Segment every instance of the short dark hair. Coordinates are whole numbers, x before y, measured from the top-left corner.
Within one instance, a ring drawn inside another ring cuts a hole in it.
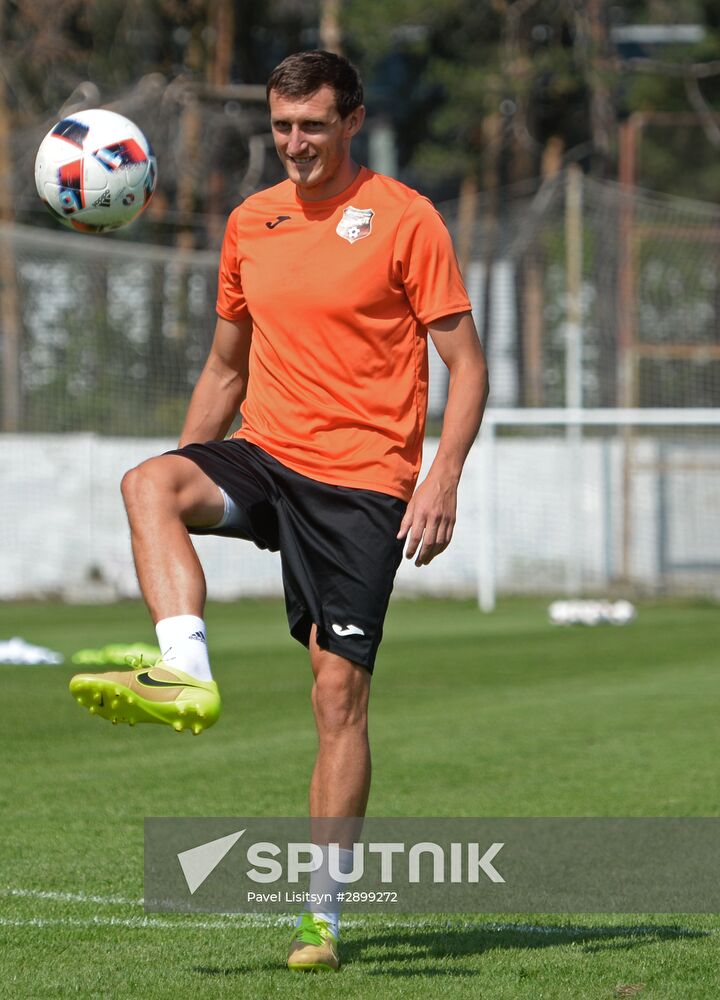
[[[309,96],[325,85],[334,89],[337,110],[343,119],[363,104],[363,86],[358,72],[355,66],[342,56],[323,50],[313,50],[293,54],[285,58],[272,72],[267,83],[266,93],[269,100],[271,90],[286,98],[301,99]]]

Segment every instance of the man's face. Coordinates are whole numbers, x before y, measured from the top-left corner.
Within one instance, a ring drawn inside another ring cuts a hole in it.
[[[306,200],[322,200],[338,194],[351,183],[355,175],[355,167],[350,158],[350,142],[361,126],[364,119],[364,108],[360,107],[342,119],[336,108],[334,91],[329,86],[324,86],[309,97],[298,99],[284,97],[272,90],[269,99],[272,131],[276,149],[291,181],[296,184],[301,197]]]

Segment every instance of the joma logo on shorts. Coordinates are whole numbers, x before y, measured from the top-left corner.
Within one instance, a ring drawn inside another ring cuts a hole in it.
[[[344,627],[343,627],[338,624],[332,624],[333,631],[339,636],[364,635],[364,630],[354,625],[350,624]]]

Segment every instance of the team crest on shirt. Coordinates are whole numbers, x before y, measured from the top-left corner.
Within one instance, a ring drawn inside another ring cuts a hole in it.
[[[336,228],[336,233],[351,244],[370,235],[372,230],[372,220],[375,214],[372,209],[360,209],[350,206],[344,210],[343,215]]]

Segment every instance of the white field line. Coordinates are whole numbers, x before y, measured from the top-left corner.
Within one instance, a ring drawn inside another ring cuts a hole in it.
[[[50,926],[81,927],[121,927],[139,929],[147,928],[176,930],[237,929],[241,926],[257,928],[278,927],[290,927],[295,919],[291,917],[284,917],[267,914],[240,914],[240,921],[171,920],[151,917],[139,917],[123,918],[118,917],[70,918],[0,918],[0,926],[44,928]],[[595,937],[624,935],[629,937],[652,936],[668,928],[661,925],[598,927],[575,925],[553,926],[529,924],[467,922],[444,925],[430,920],[408,921],[390,920],[382,926],[387,930],[401,928],[418,930],[429,928],[435,931],[468,930],[541,934],[550,937],[573,935]],[[688,928],[672,927],[677,937],[713,936],[717,934],[716,929],[695,931]],[[366,920],[356,918],[342,921],[343,927],[378,927],[377,922],[371,924]]]
[[[58,891],[40,890],[6,887],[0,887],[0,896],[35,898],[43,900],[84,903],[91,903],[99,905],[112,905],[143,906],[143,899],[135,900],[122,897],[89,895],[82,893],[74,893]]]
[[[561,936],[569,934],[616,935],[620,932],[632,936],[646,936],[662,932],[668,925],[631,925],[598,926],[569,924],[552,925],[470,920],[448,920],[444,917],[397,920],[390,913],[345,917],[341,923],[346,927],[377,926],[376,916],[386,917],[383,923],[386,928],[413,929],[431,928],[435,930],[476,930],[480,931],[526,933],[550,936]],[[272,927],[291,926],[295,918],[287,915],[263,914],[224,914],[217,920],[199,920],[196,914],[178,913],[174,919],[144,916],[131,917],[51,918],[12,918],[0,917],[0,926],[116,926],[141,928],[148,927],[172,929],[221,929],[245,926],[254,927]],[[143,905],[143,899],[8,887],[0,887],[0,896],[97,905],[119,905],[138,907]],[[719,934],[717,929],[696,930],[672,926],[679,936],[701,934],[705,936]]]
[[[79,927],[89,927],[94,926],[105,927],[148,928],[181,930],[185,933],[193,929],[239,929],[238,921],[229,921],[171,920],[149,917],[132,917],[128,918],[112,917],[72,918],[8,918],[0,917],[0,926],[21,927],[25,926],[40,927],[56,926]],[[264,920],[262,915],[244,915],[247,919],[243,922],[245,926],[259,927],[292,926],[292,918],[288,917],[283,919],[269,915]]]

